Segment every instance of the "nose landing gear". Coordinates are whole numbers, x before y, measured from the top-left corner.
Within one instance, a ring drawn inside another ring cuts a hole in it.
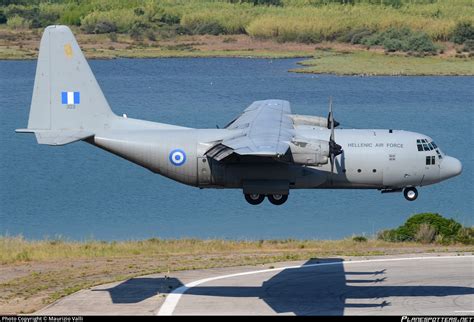
[[[412,201],[416,200],[418,196],[418,192],[416,188],[412,187],[406,187],[403,192],[404,196],[408,201]]]

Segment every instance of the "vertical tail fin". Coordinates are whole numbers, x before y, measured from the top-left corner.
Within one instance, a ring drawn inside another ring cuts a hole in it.
[[[103,129],[114,116],[76,40],[68,26],[48,26],[44,31],[41,41],[28,124],[28,129],[18,130],[16,132],[35,132],[39,144],[48,144],[57,145],[69,143],[93,135],[95,131]]]

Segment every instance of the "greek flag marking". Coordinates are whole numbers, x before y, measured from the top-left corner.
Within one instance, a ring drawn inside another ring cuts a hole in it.
[[[61,103],[64,105],[75,105],[80,103],[80,92],[61,92]]]

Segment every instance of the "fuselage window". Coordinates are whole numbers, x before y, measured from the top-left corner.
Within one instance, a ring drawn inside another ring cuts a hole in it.
[[[434,165],[435,165],[435,156],[431,156],[431,164]]]
[[[431,157],[430,156],[426,156],[426,165],[430,165],[431,163]]]

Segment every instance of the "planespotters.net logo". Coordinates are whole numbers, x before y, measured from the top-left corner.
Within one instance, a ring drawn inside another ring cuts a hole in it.
[[[408,316],[402,316],[401,321],[402,322],[474,322],[474,316],[412,316],[414,317]],[[462,313],[474,313],[474,311],[472,312],[466,312],[468,311]]]

